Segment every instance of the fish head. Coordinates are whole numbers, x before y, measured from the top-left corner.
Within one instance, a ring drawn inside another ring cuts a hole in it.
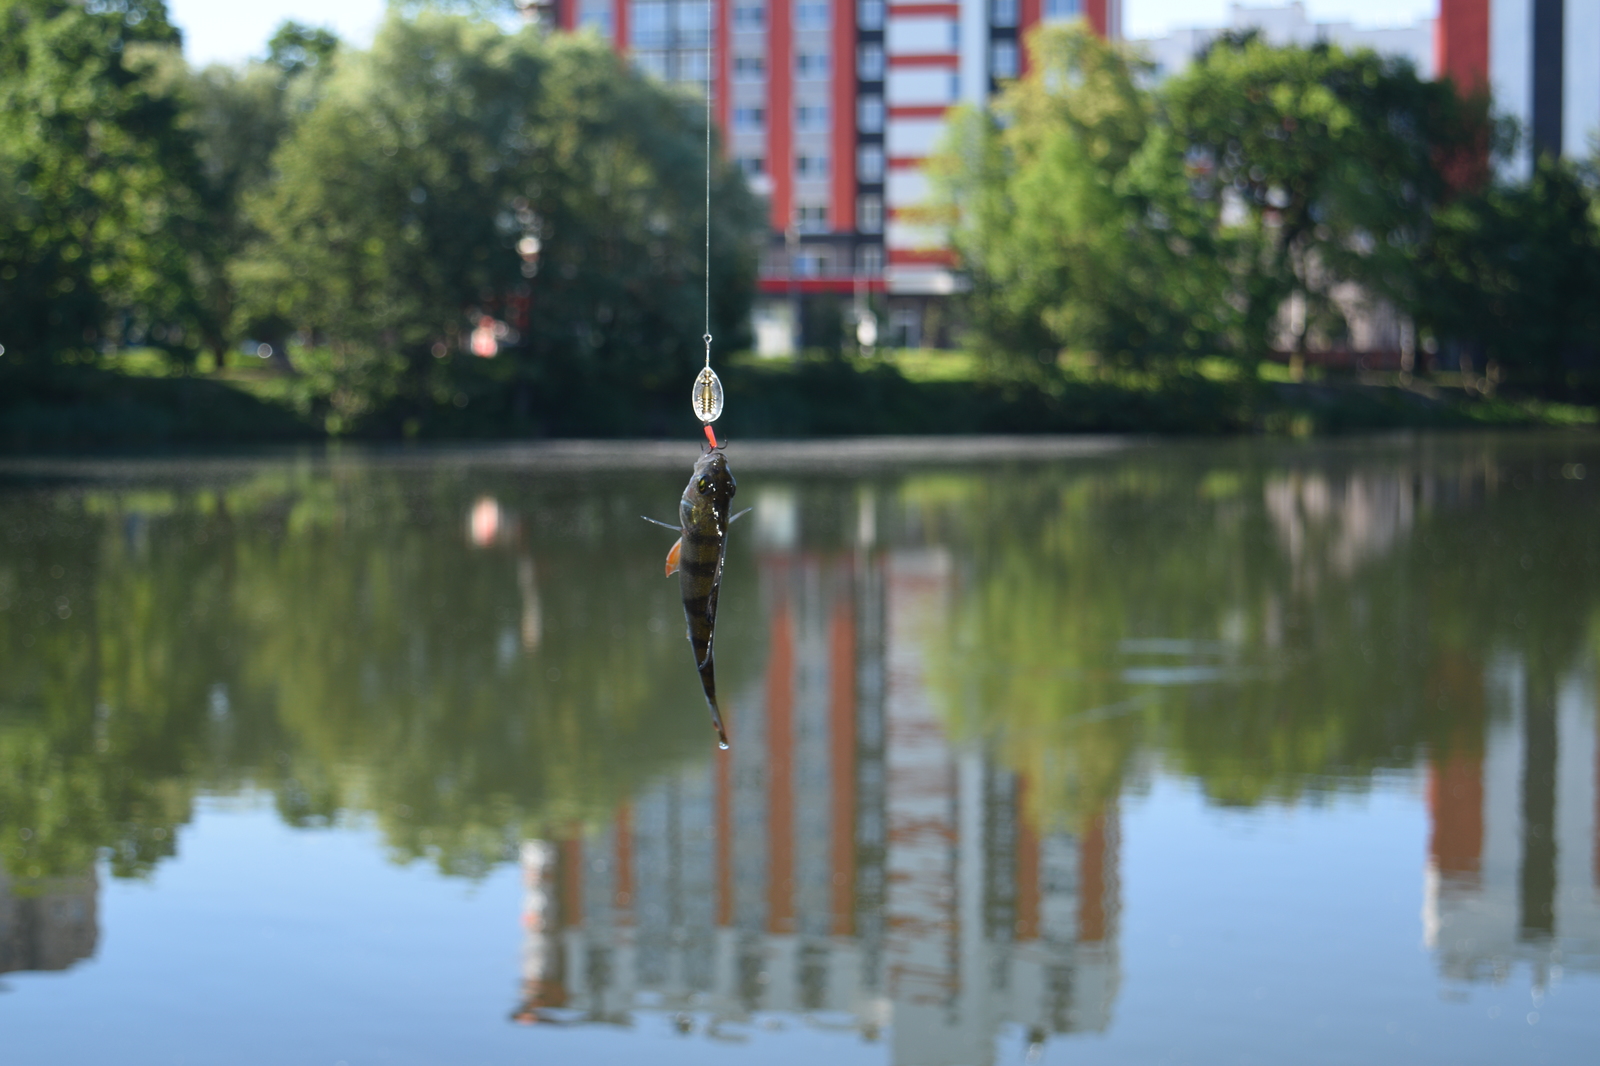
[[[719,512],[724,512],[736,491],[736,481],[728,465],[725,455],[718,449],[713,449],[702,456],[696,462],[690,484],[691,491],[711,502]]]

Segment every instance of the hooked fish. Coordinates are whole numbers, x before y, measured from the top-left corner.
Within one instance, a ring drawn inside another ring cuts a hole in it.
[[[721,748],[727,749],[728,741],[716,695],[713,643],[719,593],[725,557],[727,526],[746,512],[730,515],[730,506],[737,484],[719,447],[711,448],[698,460],[680,501],[678,526],[646,517],[648,521],[679,531],[679,538],[666,555],[665,575],[678,573],[689,639]]]

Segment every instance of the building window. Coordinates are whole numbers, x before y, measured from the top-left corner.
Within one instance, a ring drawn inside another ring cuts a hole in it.
[[[795,221],[798,232],[805,233],[824,233],[828,231],[827,205],[799,205],[796,209],[796,216]]]
[[[701,50],[678,52],[677,59],[677,81],[703,86],[710,76],[710,52]]]
[[[765,169],[765,159],[760,156],[741,156],[734,160],[735,165],[746,178],[754,178],[764,173]]]
[[[859,231],[865,233],[880,233],[883,227],[883,202],[881,196],[874,194],[864,194],[857,198],[856,224]]]
[[[1043,7],[1043,18],[1048,19],[1066,19],[1078,17],[1081,13],[1081,0],[1044,0]]]
[[[825,52],[798,52],[795,57],[796,69],[796,77],[800,79],[822,79],[828,77],[829,67],[829,55]]]
[[[667,53],[660,51],[635,51],[632,56],[632,62],[635,68],[645,74],[663,80],[667,79]]]
[[[737,81],[758,81],[764,78],[766,71],[765,56],[735,56],[733,62],[733,78]]]
[[[828,156],[824,153],[814,153],[810,154],[798,154],[795,158],[795,173],[798,178],[814,180],[820,179],[825,180],[829,175],[829,163]]]
[[[676,43],[678,47],[704,48],[710,45],[711,39],[712,11],[710,3],[705,0],[679,0],[675,5]]]
[[[797,130],[805,130],[809,131],[826,130],[829,124],[829,112],[827,103],[801,103],[796,108],[795,126]]]
[[[883,274],[883,248],[879,245],[864,245],[857,250],[857,271],[860,276],[867,277],[877,277]]]
[[[1017,0],[992,0],[991,7],[991,21],[994,26],[1004,28],[1017,26],[1018,6]]]
[[[732,125],[737,129],[750,130],[763,128],[765,117],[764,109],[760,107],[735,107],[732,111]]]
[[[884,106],[882,97],[875,95],[864,95],[858,99],[858,130],[867,133],[877,133],[882,131],[884,126]]]
[[[666,47],[669,42],[668,6],[657,0],[635,0],[630,10],[629,43],[632,47],[644,49]]]
[[[760,30],[766,28],[765,9],[761,4],[742,3],[733,6],[732,19],[733,28],[737,30]]]
[[[795,26],[799,29],[827,29],[830,21],[830,6],[827,0],[799,0],[795,8]]]
[[[830,273],[831,257],[826,249],[798,251],[794,255],[793,266],[794,276],[802,278],[813,278],[826,276]]]
[[[867,183],[880,183],[883,179],[885,158],[882,146],[874,144],[868,144],[858,147],[857,176],[859,181]]]
[[[858,56],[858,76],[865,81],[877,81],[882,80],[884,73],[884,51],[881,44],[873,43],[860,45]]]
[[[991,53],[991,76],[1000,79],[1010,79],[1017,77],[1018,65],[1018,51],[1014,41],[998,41],[993,43]]]
[[[884,5],[883,0],[858,0],[858,11],[857,20],[858,28],[862,30],[879,30],[883,28],[884,22]]]

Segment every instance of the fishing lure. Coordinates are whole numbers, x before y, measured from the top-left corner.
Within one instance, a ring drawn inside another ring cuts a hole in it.
[[[738,485],[708,424],[705,431],[713,446],[697,461],[680,501],[678,526],[644,516],[647,520],[679,532],[679,538],[666,555],[665,575],[678,574],[688,636],[720,746],[726,750],[729,745],[716,694],[713,645],[719,594],[724,566],[728,526],[750,509],[730,515],[730,506]]]

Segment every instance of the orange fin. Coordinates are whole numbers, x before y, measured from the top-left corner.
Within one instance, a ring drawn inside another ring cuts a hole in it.
[[[681,536],[674,544],[669,551],[666,558],[665,569],[665,575],[670,576],[678,571],[679,567],[679,560],[682,544]]]

